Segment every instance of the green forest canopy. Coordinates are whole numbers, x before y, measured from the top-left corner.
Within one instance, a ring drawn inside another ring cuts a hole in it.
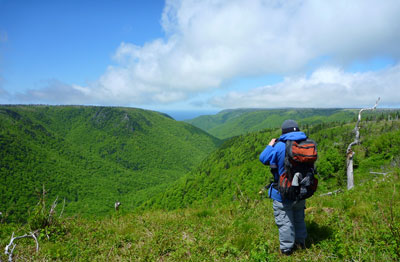
[[[262,165],[258,158],[260,154],[271,139],[280,136],[280,129],[266,129],[264,130],[235,137],[226,141],[220,148],[209,155],[199,166],[177,181],[169,188],[145,203],[145,208],[152,207],[170,209],[182,208],[195,205],[212,205],[217,202],[228,203],[244,195],[251,199],[257,199],[259,190],[272,178],[268,167]],[[318,143],[319,158],[316,164],[319,181],[319,192],[324,192],[345,186],[346,180],[346,148],[354,139],[354,123],[344,124],[337,124],[332,122],[315,125],[304,130],[307,135]],[[361,136],[362,144],[355,147],[355,167],[356,183],[366,179],[370,171],[380,171],[386,166],[400,163],[400,120],[384,121],[379,116],[376,121],[362,121]],[[390,114],[385,116],[390,118]],[[392,119],[397,118],[392,115]]]
[[[26,217],[27,211],[36,204],[38,191],[45,185],[50,198],[66,199],[66,213],[71,214],[104,214],[112,210],[115,201],[121,201],[127,210],[132,209],[143,201],[186,173],[220,145],[220,140],[193,126],[183,122],[178,122],[167,116],[153,111],[130,108],[69,106],[0,106],[0,189],[1,195],[0,210],[11,219]]]
[[[280,127],[283,121],[287,119],[297,120],[299,124],[303,126],[334,122],[338,123],[343,122],[349,122],[355,119],[358,113],[359,109],[343,109],[291,108],[286,109],[240,109],[224,110],[214,115],[206,115],[185,121],[191,124],[198,127],[219,138],[223,139],[251,132],[260,131],[267,128],[276,128]],[[372,115],[371,112],[365,112],[364,115]]]

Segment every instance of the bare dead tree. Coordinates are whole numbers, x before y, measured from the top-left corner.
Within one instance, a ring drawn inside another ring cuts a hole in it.
[[[352,151],[352,146],[360,144],[360,133],[359,129],[360,129],[359,125],[361,121],[361,115],[363,111],[370,110],[375,110],[380,100],[380,98],[378,98],[374,106],[370,108],[364,108],[359,111],[358,118],[354,129],[355,135],[355,140],[348,145],[346,152],[347,158],[346,157],[347,167],[347,189],[349,190],[353,188],[354,186],[353,164],[353,159],[355,152]]]
[[[65,205],[65,197],[63,201],[63,206],[59,216],[60,219],[64,211]]]
[[[58,203],[58,196],[57,196],[51,207],[49,213],[48,220],[50,223],[55,212],[55,209]]]
[[[119,209],[120,204],[121,206],[121,202],[117,201],[116,203],[115,201],[115,211],[118,211]]]
[[[36,244],[36,252],[40,251],[39,250],[39,244],[37,238],[35,234],[37,232],[31,232],[28,234],[27,234],[20,236],[14,237],[14,232],[13,232],[9,243],[5,248],[5,255],[8,255],[8,261],[11,262],[12,262],[12,258],[14,249],[15,249],[16,245],[14,242],[16,240],[24,238],[32,238],[35,240]]]
[[[21,236],[18,236],[14,237],[14,232],[13,232],[9,243],[5,248],[5,253],[8,257],[8,262],[12,262],[13,254],[16,245],[15,241],[19,239],[26,238],[32,238],[35,240],[36,244],[36,252],[39,252],[39,244],[38,240],[36,236],[41,229],[39,228],[26,234]],[[56,223],[56,209],[58,202],[58,195],[50,207],[48,215],[42,214],[46,216],[46,225],[51,225],[55,223]],[[39,200],[38,205],[43,211],[44,213],[46,203],[45,199],[47,191],[45,189],[43,185],[43,191]],[[64,199],[64,203],[63,208],[59,217],[61,217],[65,204],[65,197]],[[49,240],[50,238],[46,229],[46,235]],[[0,261],[1,262],[1,258]]]

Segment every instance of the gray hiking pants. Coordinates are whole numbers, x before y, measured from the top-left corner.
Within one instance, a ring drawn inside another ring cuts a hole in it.
[[[282,203],[275,200],[273,202],[273,207],[275,219],[279,231],[280,249],[285,250],[292,249],[295,243],[304,243],[307,236],[307,232],[305,223],[304,219],[305,215],[304,211],[305,207],[305,200],[300,201],[296,203],[288,202]]]

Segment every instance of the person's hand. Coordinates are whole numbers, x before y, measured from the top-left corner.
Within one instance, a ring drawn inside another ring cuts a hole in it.
[[[273,138],[275,139],[271,139],[271,141],[269,143],[270,146],[273,146],[275,143],[277,139]]]

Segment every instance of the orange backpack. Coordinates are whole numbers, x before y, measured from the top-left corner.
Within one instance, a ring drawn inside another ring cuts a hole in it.
[[[305,199],[311,197],[317,189],[318,181],[315,177],[315,170],[314,165],[317,159],[317,145],[313,140],[308,139],[297,141],[287,140],[286,142],[285,161],[284,159],[285,167],[285,173],[280,176],[278,186],[278,190],[280,193],[283,200],[291,200],[296,201]]]

